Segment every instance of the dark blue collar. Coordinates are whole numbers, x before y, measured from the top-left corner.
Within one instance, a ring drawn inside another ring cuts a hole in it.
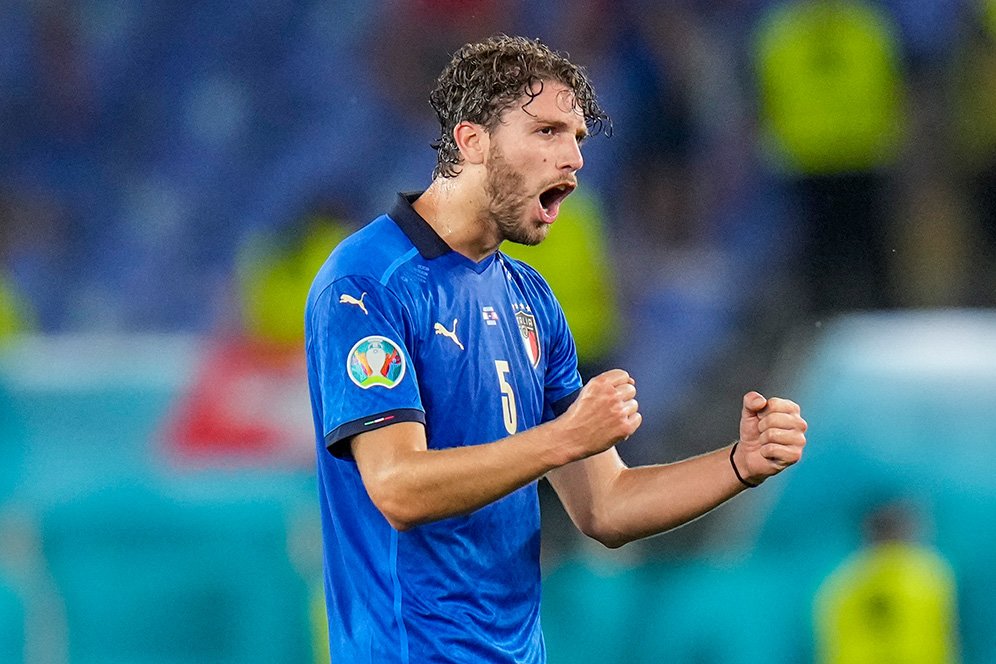
[[[389,212],[389,216],[406,235],[422,256],[427,259],[434,259],[453,251],[430,225],[413,209],[412,204],[425,192],[419,191],[399,193],[393,209]]]

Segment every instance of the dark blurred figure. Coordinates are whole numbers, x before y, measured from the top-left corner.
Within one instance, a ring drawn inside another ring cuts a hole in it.
[[[637,2],[631,18],[626,50],[632,65],[627,73],[630,102],[619,119],[618,139],[626,147],[624,169],[618,182],[625,204],[623,220],[636,227],[630,230],[659,252],[658,260],[684,250],[696,251],[715,241],[709,225],[715,221],[715,212],[742,160],[715,159],[717,149],[734,143],[723,131],[738,127],[740,96],[730,68],[736,59],[726,39],[704,19],[703,13],[685,2]]]
[[[874,507],[865,520],[865,546],[841,565],[821,586],[815,602],[815,619],[818,645],[817,660],[820,664],[952,664],[958,661],[955,605],[956,593],[953,573],[948,564],[938,553],[918,542],[918,518],[912,506],[901,502],[892,502]]]
[[[954,171],[970,203],[977,222],[978,246],[972,260],[973,304],[996,307],[996,0],[974,0],[972,10],[968,13],[959,47],[955,53],[950,65],[951,103],[946,116],[951,120],[951,142],[955,148]]]
[[[803,249],[798,270],[812,309],[818,313],[843,310],[886,307],[894,303],[888,278],[887,209],[888,178],[904,131],[904,85],[899,46],[893,26],[885,15],[861,0],[800,0],[779,6],[760,27],[755,48],[762,118],[768,147],[786,178],[801,225]]]

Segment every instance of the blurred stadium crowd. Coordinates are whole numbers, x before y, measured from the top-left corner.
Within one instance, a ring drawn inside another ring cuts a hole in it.
[[[996,0],[600,0],[584,3],[514,0],[439,0],[356,2],[201,2],[174,6],[140,0],[13,0],[0,3],[0,343],[35,335],[172,335],[212,349],[167,430],[194,450],[236,430],[242,443],[302,467],[312,448],[273,451],[272,437],[298,441],[301,426],[231,428],[242,413],[273,406],[308,430],[307,402],[289,407],[300,344],[304,297],[312,276],[337,240],[388,208],[395,192],[426,187],[436,158],[429,145],[439,130],[426,98],[437,73],[462,43],[499,32],[539,37],[587,68],[612,122],[611,133],[586,142],[580,190],[569,198],[549,240],[538,248],[506,248],[541,269],[560,298],[577,337],[584,375],[618,364],[631,371],[639,383],[645,427],[622,454],[632,462],[658,462],[714,446],[731,436],[736,413],[700,419],[711,390],[733,404],[746,389],[778,380],[779,351],[789,330],[814,329],[847,311],[996,306]],[[648,577],[678,584],[669,572],[603,562],[585,580],[599,584],[618,575],[635,593]],[[218,395],[261,366],[271,382],[239,409]],[[551,581],[550,601],[575,604],[573,568],[560,568]],[[550,619],[549,638],[569,650],[570,637]],[[673,549],[697,532],[695,524],[667,541]],[[689,652],[673,661],[733,661]],[[631,621],[621,612],[598,635]],[[799,661],[790,647],[783,657],[741,661]],[[188,356],[168,345],[162,357]],[[554,543],[568,537],[554,525]]]
[[[594,267],[622,333],[580,341],[593,366],[601,366],[615,340],[666,339],[675,350],[662,368],[671,380],[646,380],[652,402],[680,400],[689,380],[745,327],[801,313],[896,305],[965,305],[991,302],[996,228],[996,10],[991,0],[769,1],[592,2],[579,9],[555,2],[423,0],[416,2],[333,3],[203,2],[181,9],[140,2],[6,2],[0,8],[0,88],[0,297],[6,327],[62,331],[231,331],[240,328],[239,252],[265,237],[284,247],[318,209],[349,229],[382,212],[395,191],[426,186],[433,163],[434,118],[425,98],[434,77],[458,44],[499,31],[539,36],[588,67],[613,122],[612,136],[589,142],[582,177],[591,229],[606,257]]]

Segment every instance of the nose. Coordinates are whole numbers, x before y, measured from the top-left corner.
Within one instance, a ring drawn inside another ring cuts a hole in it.
[[[577,139],[570,135],[566,140],[559,167],[572,173],[582,169],[584,162],[579,143]]]

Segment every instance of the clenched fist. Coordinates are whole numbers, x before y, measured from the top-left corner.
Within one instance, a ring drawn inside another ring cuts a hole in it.
[[[799,461],[806,443],[807,422],[802,418],[799,405],[790,400],[775,397],[767,399],[757,392],[752,391],[744,396],[740,424],[740,441],[734,457],[734,462],[741,476],[749,482],[758,484]]]
[[[642,422],[636,395],[635,381],[625,370],[615,369],[601,374],[588,382],[582,389],[577,399],[561,417],[565,437],[572,449],[571,457],[579,459],[599,453],[626,439],[635,432]]]

